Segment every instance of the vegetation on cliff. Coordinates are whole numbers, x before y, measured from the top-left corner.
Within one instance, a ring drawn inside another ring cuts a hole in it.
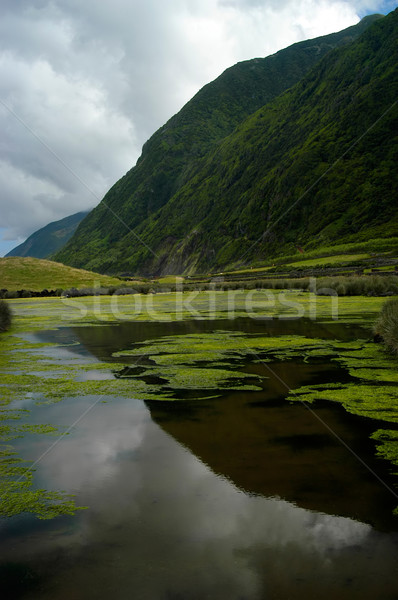
[[[201,91],[145,144],[136,166],[114,185],[96,209],[82,222],[74,236],[56,258],[62,262],[103,272],[173,273],[225,265],[238,260],[264,230],[271,219],[283,213],[286,207],[315,178],[368,126],[391,96],[389,73],[395,65],[394,56],[384,56],[388,49],[388,25],[376,31],[377,24],[392,21],[374,16],[365,19],[356,26],[335,34],[296,44],[270,57],[243,62],[229,69]],[[303,235],[316,234],[318,230],[304,232],[309,206],[301,203],[305,216],[290,215],[291,221],[300,226]],[[349,44],[372,24],[373,38],[360,44]],[[391,157],[386,149],[380,169],[389,171]],[[386,94],[374,84],[383,70]],[[285,247],[297,238],[297,227],[284,242]],[[265,249],[261,244],[250,257],[264,253]],[[326,239],[333,239],[340,234],[338,228]],[[348,108],[349,100],[353,95],[358,97]],[[360,168],[366,171],[368,155]],[[352,194],[353,181],[346,186]],[[380,147],[382,138],[372,142]],[[335,201],[330,201],[330,210],[334,209]],[[380,92],[381,98],[372,98]]]

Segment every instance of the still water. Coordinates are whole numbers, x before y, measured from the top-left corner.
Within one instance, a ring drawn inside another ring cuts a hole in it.
[[[263,391],[229,393],[218,399],[169,403],[109,398],[94,405],[94,397],[75,398],[47,407],[46,421],[66,428],[92,406],[85,418],[42,459],[36,473],[38,486],[76,494],[77,504],[90,507],[76,515],[42,522],[28,516],[0,521],[0,575],[2,600],[66,600],[187,600],[357,599],[398,599],[398,520],[390,516],[397,499],[323,426],[325,422],[378,476],[391,485],[388,464],[374,458],[374,446],[368,436],[378,425],[326,403],[315,406],[312,413],[300,404],[288,405],[278,379],[268,379]],[[118,326],[90,327],[43,332],[34,339],[52,341],[81,358],[91,353],[102,360],[111,360],[112,352],[130,347],[130,343],[169,334],[237,327],[276,335],[282,326],[284,333],[298,333],[302,327],[308,335],[352,339],[362,333],[350,328],[312,324],[316,331],[308,333],[308,323],[241,323],[126,324]],[[323,379],[327,375],[342,380],[348,375],[331,364],[273,363],[273,369],[291,388]],[[27,435],[15,444],[21,455],[32,460],[40,457],[53,441],[45,436]],[[246,371],[261,374],[262,365],[247,364]]]

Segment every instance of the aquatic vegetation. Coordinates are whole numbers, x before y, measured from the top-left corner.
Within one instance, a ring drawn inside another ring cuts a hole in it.
[[[360,415],[392,422],[398,422],[398,384],[398,376],[397,361],[386,353],[382,348],[370,341],[362,341],[362,343],[355,342],[351,344],[335,342],[330,345],[329,354],[331,359],[347,369],[349,373],[357,382],[333,385],[328,384],[302,387],[289,394],[289,400],[298,400],[309,403],[322,399],[341,403],[347,411]],[[306,359],[310,360],[312,356],[319,356],[318,352],[313,353],[309,351]]]
[[[378,381],[386,383],[398,383],[398,362],[388,354],[383,347],[369,341],[363,343],[362,347],[348,351],[343,349],[339,353],[333,360],[337,361],[340,365],[344,366],[352,376],[362,380],[366,380],[376,382]]]
[[[192,399],[211,399],[232,390],[260,390],[267,385],[267,377],[251,373],[247,363],[271,363],[275,361],[336,362],[350,374],[351,380],[346,383],[329,382],[295,389],[288,396],[289,401],[314,402],[319,399],[341,403],[348,412],[394,424],[398,422],[398,394],[396,360],[380,345],[372,342],[370,327],[383,302],[381,298],[338,298],[339,323],[367,325],[369,334],[363,329],[363,339],[343,341],[333,338],[335,299],[297,291],[277,292],[266,290],[177,293],[70,299],[49,298],[12,301],[15,317],[12,332],[2,333],[0,364],[0,435],[3,445],[23,435],[62,435],[66,433],[47,423],[31,424],[31,411],[70,398],[86,397],[95,402],[111,402],[118,398],[125,398],[174,402],[189,395]],[[67,326],[105,327],[119,321],[170,322],[248,317],[259,321],[254,333],[222,330],[218,321],[217,328],[199,332],[163,336],[134,343],[113,353],[111,362],[66,352],[75,342],[68,341],[60,346],[66,351],[59,354],[60,343],[40,342],[31,333]],[[35,490],[29,464],[22,464],[11,446],[2,446],[0,471],[0,514],[10,515],[27,510],[43,518],[72,513],[77,509],[72,498],[58,491]],[[304,328],[302,335],[272,334],[272,321],[308,316],[308,331]],[[322,319],[324,338],[310,336],[310,320]],[[397,442],[393,436],[381,446],[388,449],[388,461],[394,454]]]
[[[28,512],[34,514],[40,519],[49,519],[63,515],[71,515],[75,514],[76,510],[81,510],[86,507],[76,507],[73,496],[61,492],[49,491],[42,489],[30,489],[33,485],[33,473],[30,467],[13,453],[6,450],[0,450],[0,515],[4,517],[9,517]]]
[[[249,361],[268,361],[282,354],[286,358],[300,355],[308,349],[314,349],[324,345],[322,340],[309,339],[302,336],[288,336],[272,337],[224,331],[217,331],[209,333],[168,336],[152,341],[135,344],[133,349],[113,353],[115,357],[136,357],[144,361],[153,363],[141,377],[151,375],[165,379],[165,384],[159,388],[159,396],[166,389],[202,389],[209,390],[209,395],[228,389],[259,389],[262,380],[257,376],[258,381],[247,384],[246,380],[253,380],[253,376],[239,370],[239,366]]]
[[[389,429],[379,429],[370,436],[376,441],[377,449],[377,454],[379,457],[389,461],[393,466],[394,474],[398,476],[398,431]],[[393,512],[398,515],[398,506]]]
[[[0,450],[0,517],[11,517],[25,512],[32,513],[40,519],[49,519],[63,515],[73,515],[76,511],[85,508],[76,506],[72,495],[61,492],[38,489],[32,489],[34,485],[33,478],[34,471],[29,463],[19,458],[10,446],[2,446]],[[33,426],[22,426],[20,430],[26,432],[53,433],[54,427]]]
[[[305,386],[291,392],[288,399],[292,401],[298,401],[307,403],[311,403],[318,400],[326,400],[341,403],[347,411],[357,415],[369,417],[375,419],[398,423],[398,388],[387,386],[377,386],[362,384],[345,384],[335,387],[319,386]]]
[[[349,371],[355,381],[346,383],[328,383],[320,385],[303,386],[290,392],[288,400],[296,402],[312,403],[321,400],[337,402],[343,406],[346,411],[357,415],[392,424],[398,423],[398,364],[396,359],[387,353],[385,349],[379,345],[368,341],[363,341],[361,345],[351,344],[350,348],[341,343],[334,344],[335,355],[331,358]],[[398,468],[398,430],[384,429],[375,432],[371,437],[377,441],[377,454],[391,463]],[[398,506],[395,512],[398,514]]]
[[[219,396],[225,389],[254,390],[261,389],[260,385],[250,385],[244,381],[254,377],[242,372],[235,372],[218,368],[203,368],[199,367],[189,368],[178,364],[175,368],[171,367],[157,368],[153,371],[149,370],[143,375],[154,375],[166,379],[165,389],[170,388],[173,390],[186,390],[190,389],[201,390],[210,390],[209,394],[202,394],[200,398],[207,397],[214,397],[214,390]],[[162,398],[163,390],[160,389],[158,393],[158,399]],[[258,382],[259,384],[261,379],[257,376]]]
[[[150,341],[137,344],[132,349],[114,353],[114,357],[131,356],[143,356],[154,359],[157,363],[162,364],[165,359],[168,363],[170,356],[180,364],[190,364],[202,361],[210,362],[227,358],[235,358],[250,355],[253,351],[260,352],[276,353],[282,349],[289,352],[300,351],[306,348],[319,347],[319,344],[323,344],[322,340],[290,335],[274,337],[224,331],[198,334],[167,336],[154,341]]]
[[[393,463],[396,469],[395,474],[398,474],[398,430],[380,429],[373,433],[371,437],[377,442],[377,452],[379,456],[388,460]]]

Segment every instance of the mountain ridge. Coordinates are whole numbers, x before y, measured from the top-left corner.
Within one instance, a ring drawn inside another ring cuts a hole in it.
[[[10,257],[21,256],[19,257],[47,258],[62,248],[72,236],[76,230],[79,224],[89,213],[89,211],[82,211],[50,223],[31,234],[25,241],[11,250],[5,257]]]
[[[71,240],[54,258],[65,263],[100,271],[117,272],[126,254],[123,240],[130,231],[140,228],[170,201],[173,197],[195,174],[209,151],[214,148],[249,115],[299,81],[309,69],[334,47],[348,43],[358,36],[372,23],[383,17],[376,15],[365,18],[358,24],[340,32],[297,43],[266,58],[244,61],[228,69],[214,81],[205,86],[175,115],[144,144],[142,153],[135,166],[111,188],[102,201],[80,225]],[[146,249],[143,245],[135,251],[144,258]],[[117,215],[117,219],[109,212],[108,208]],[[123,264],[122,270],[128,269],[129,265]]]
[[[392,19],[377,23],[348,48],[339,49],[330,54],[299,83],[274,101],[267,111],[258,110],[220,144],[216,155],[208,157],[207,165],[191,183],[191,190],[182,191],[158,217],[157,227],[163,230],[173,209],[184,225],[185,236],[176,226],[169,228],[168,235],[178,241],[166,250],[171,257],[164,267],[165,251],[157,265],[151,259],[150,270],[179,272],[223,268],[244,258],[251,260],[278,254],[282,246],[308,245],[308,238],[326,245],[333,241],[348,242],[397,233],[397,138],[392,136],[398,129],[396,104],[397,92],[397,54],[396,33],[398,10]],[[192,223],[181,213],[190,201],[198,204],[202,217]],[[364,58],[353,73],[349,57],[351,52]],[[143,239],[160,253],[148,228]],[[378,25],[387,34],[384,45],[375,29]],[[323,181],[321,191],[311,188],[320,176]],[[310,109],[317,114],[311,119],[308,102],[317,95]],[[217,227],[210,226],[221,214],[223,222]],[[293,209],[294,204],[308,190],[312,191]],[[220,167],[209,177],[216,159]],[[263,238],[264,231],[269,231],[267,243]],[[391,108],[390,112],[378,123],[384,112]],[[278,116],[274,119],[270,116],[272,109]],[[279,226],[270,230],[276,219]],[[352,159],[346,152],[351,148]],[[261,129],[268,126],[266,135]],[[194,253],[203,255],[195,259]]]

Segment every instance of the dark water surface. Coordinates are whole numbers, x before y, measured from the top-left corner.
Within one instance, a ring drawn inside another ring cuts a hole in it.
[[[280,379],[292,388],[329,378],[339,381],[349,376],[332,364],[273,363],[274,378],[259,364],[246,365],[246,371],[269,376],[262,391],[229,393],[218,399],[169,403],[119,398],[97,403],[72,431],[41,460],[36,473],[38,486],[75,493],[78,504],[91,507],[87,511],[43,523],[28,516],[0,521],[0,575],[2,599],[63,600],[155,600],[378,599],[398,599],[398,539],[396,518],[390,516],[397,500],[356,457],[355,453],[390,486],[388,464],[374,458],[374,445],[368,436],[379,424],[346,413],[341,407],[323,403],[310,408],[285,402],[286,391]],[[90,353],[103,360],[110,360],[112,352],[130,347],[132,343],[164,335],[237,328],[251,333],[302,334],[315,337],[349,339],[366,336],[366,332],[337,324],[319,324],[304,321],[260,322],[244,319],[235,321],[201,321],[172,324],[138,323],[43,332],[34,339],[70,345],[67,350],[82,357]],[[94,397],[69,399],[46,408],[46,422],[67,427],[93,405]],[[45,436],[28,435],[14,444],[22,456],[35,461],[54,440]],[[338,438],[352,449],[352,454]]]

